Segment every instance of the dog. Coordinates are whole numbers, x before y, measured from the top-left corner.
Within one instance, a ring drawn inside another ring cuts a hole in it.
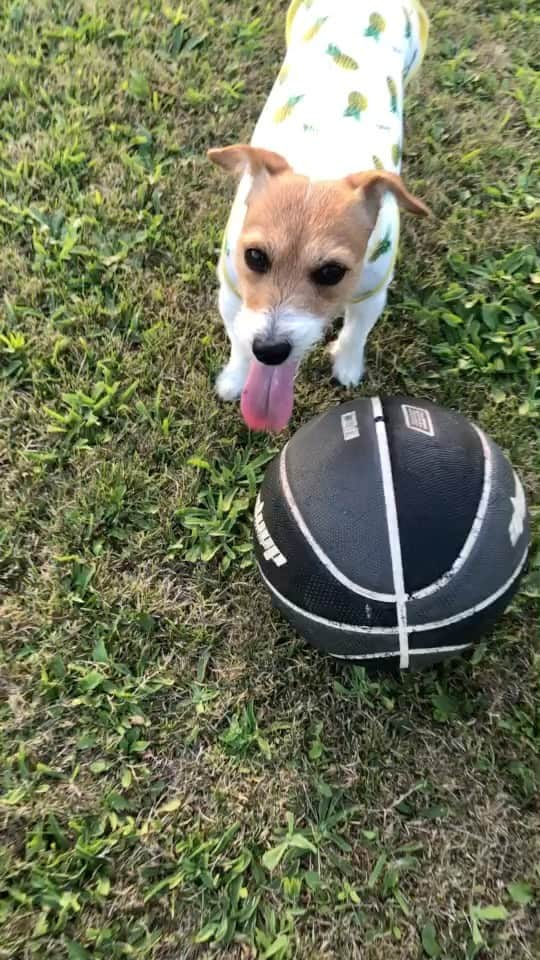
[[[249,143],[208,150],[209,159],[240,179],[218,263],[219,307],[231,345],[230,359],[217,379],[217,392],[224,401],[241,397],[241,413],[250,429],[277,432],[285,428],[292,414],[295,378],[301,361],[337,317],[345,316],[342,331],[331,347],[334,377],[347,388],[358,384],[364,373],[364,350],[367,336],[385,307],[398,247],[400,206],[419,216],[430,213],[424,202],[410,193],[399,175],[402,149],[404,87],[421,63],[427,42],[428,18],[418,0],[293,0],[287,15],[287,55]]]

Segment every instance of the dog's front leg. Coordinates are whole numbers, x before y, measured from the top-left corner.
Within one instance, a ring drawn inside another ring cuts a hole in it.
[[[333,357],[333,376],[345,387],[357,386],[364,374],[364,353],[367,337],[383,311],[386,303],[387,293],[387,288],[366,300],[356,304],[349,305],[346,310],[343,328],[338,338],[330,347],[330,352]]]
[[[234,327],[234,322],[241,306],[241,302],[236,295],[222,283],[219,293],[219,310],[225,326],[231,345],[231,349],[229,361],[218,376],[216,384],[216,390],[220,398],[225,401],[231,401],[237,399],[241,394],[247,378],[249,367],[252,357],[245,347],[235,334]]]

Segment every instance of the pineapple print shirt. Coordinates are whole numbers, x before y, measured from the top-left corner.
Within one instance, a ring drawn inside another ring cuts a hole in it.
[[[377,168],[398,172],[401,166],[404,86],[421,64],[427,40],[428,22],[426,12],[417,0],[293,0],[287,14],[287,51],[285,60],[252,137],[252,145],[282,153],[296,172],[314,179],[336,179],[355,172]],[[370,240],[354,301],[359,302],[373,295],[390,281],[399,242],[399,209],[393,195],[387,193]],[[246,175],[240,183],[224,238],[219,275],[238,296],[233,251],[245,218],[245,201],[251,184]]]

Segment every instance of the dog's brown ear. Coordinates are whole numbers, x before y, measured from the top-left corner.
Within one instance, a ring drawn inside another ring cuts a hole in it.
[[[370,219],[374,225],[377,218],[383,196],[386,191],[392,192],[402,207],[417,215],[426,216],[430,215],[431,211],[423,202],[408,191],[400,176],[392,172],[381,170],[373,170],[350,175],[346,178],[346,182],[355,190],[360,193]]]
[[[239,144],[222,148],[210,149],[207,154],[209,159],[229,172],[240,175],[248,169],[254,178],[261,173],[265,172],[271,175],[279,174],[289,169],[289,165],[284,157],[271,151],[243,144]]]

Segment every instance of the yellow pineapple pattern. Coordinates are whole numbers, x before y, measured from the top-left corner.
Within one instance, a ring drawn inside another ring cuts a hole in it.
[[[395,166],[398,166],[400,162],[402,154],[401,148],[399,143],[395,143],[392,147],[392,160]]]
[[[387,84],[390,95],[391,111],[392,113],[397,114],[398,110],[398,104],[397,87],[395,82],[392,77],[387,77]]]
[[[278,124],[285,122],[293,113],[296,106],[302,100],[304,95],[290,97],[281,107],[279,107],[276,111],[273,118],[275,123]]]
[[[306,32],[303,37],[303,42],[309,42],[316,37],[326,21],[327,21],[328,17],[324,16],[325,17],[319,17]]]
[[[361,92],[354,91],[349,94],[348,101],[348,105],[343,115],[347,117],[352,117],[357,120],[360,120],[362,112],[366,110],[368,105],[368,100]]]
[[[337,66],[344,70],[348,70],[353,71],[359,68],[358,62],[350,56],[344,53],[334,44],[330,44],[325,52],[331,56]]]
[[[373,156],[372,154],[373,165],[374,169],[380,170],[384,170],[384,165],[380,157],[374,154]]]
[[[286,82],[289,77],[290,73],[290,66],[285,63],[279,72],[278,77],[278,81],[281,86]]]
[[[365,37],[372,37],[378,41],[381,34],[386,30],[386,22],[382,16],[378,13],[372,13],[369,18],[369,25],[365,32]]]
[[[372,263],[379,259],[382,256],[386,254],[390,251],[392,244],[391,236],[392,236],[390,229],[387,230],[383,238],[379,242],[369,257],[369,262]]]
[[[405,20],[405,39],[410,40],[412,33],[412,25],[410,16],[408,11],[405,6],[403,9]]]

